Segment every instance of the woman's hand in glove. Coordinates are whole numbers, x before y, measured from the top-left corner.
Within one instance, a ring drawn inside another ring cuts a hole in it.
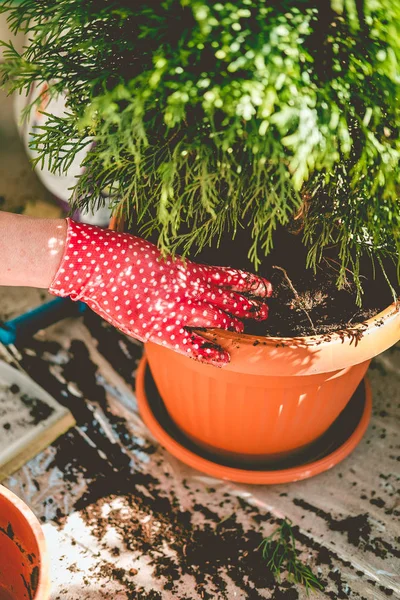
[[[220,328],[243,332],[242,318],[264,320],[268,315],[268,308],[263,300],[272,294],[272,286],[267,280],[245,272],[229,268],[200,265],[177,258],[164,259],[155,245],[126,233],[118,233],[69,220],[64,256],[49,291],[56,295],[82,301],[110,323],[128,335],[143,341],[150,341],[164,345],[188,356],[219,366],[229,363],[229,353],[218,346],[208,343],[195,328]]]

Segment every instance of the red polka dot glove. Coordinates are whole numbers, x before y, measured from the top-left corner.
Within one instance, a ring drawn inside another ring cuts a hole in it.
[[[243,332],[243,324],[239,318],[267,319],[268,307],[262,300],[272,294],[271,284],[266,280],[251,274],[229,268],[200,265],[177,258],[164,259],[155,245],[126,233],[119,233],[84,224],[79,224],[69,219],[65,252],[56,276],[49,290],[52,294],[82,301],[107,321],[128,335],[145,342],[150,341],[164,345],[188,356],[219,366],[229,362],[229,352],[205,340],[194,328],[220,328]]]

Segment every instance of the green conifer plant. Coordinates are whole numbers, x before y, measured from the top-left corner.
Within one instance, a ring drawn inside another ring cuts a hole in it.
[[[0,78],[11,90],[26,93],[34,82],[48,82],[50,95],[67,94],[67,113],[62,117],[50,116],[45,128],[37,130],[31,141],[41,160],[48,160],[54,172],[67,169],[80,149],[88,145],[83,172],[70,196],[75,207],[96,208],[104,203],[104,190],[111,196],[113,207],[130,220],[135,213],[144,234],[156,231],[161,250],[170,252],[179,248],[192,253],[221,236],[234,236],[239,227],[250,228],[253,242],[247,250],[256,270],[263,255],[271,252],[277,227],[299,219],[308,256],[306,266],[316,268],[327,247],[337,246],[340,265],[337,284],[342,287],[350,269],[361,294],[360,259],[367,254],[379,265],[389,256],[399,263],[400,237],[399,185],[400,177],[400,4],[391,0],[239,0],[135,0],[0,0],[0,12],[8,11],[12,31],[25,31],[30,41],[21,54],[5,39],[5,63],[1,65]]]

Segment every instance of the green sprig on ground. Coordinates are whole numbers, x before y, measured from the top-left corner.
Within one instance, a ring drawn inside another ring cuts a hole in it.
[[[279,583],[283,574],[286,574],[287,578],[295,583],[305,586],[307,592],[315,590],[323,590],[324,586],[308,565],[301,561],[297,549],[291,521],[286,517],[279,527],[271,535],[264,539],[259,548],[268,568],[274,575]]]
[[[104,189],[129,220],[135,212],[144,232],[158,231],[159,246],[166,252],[179,248],[193,252],[223,235],[233,235],[239,226],[251,228],[253,240],[249,253],[256,269],[262,255],[270,251],[277,226],[301,220],[309,267],[315,267],[327,246],[337,245],[341,257],[338,285],[343,285],[349,266],[358,285],[360,257],[368,253],[378,263],[388,255],[399,260],[400,238],[399,182],[400,136],[400,5],[392,0],[332,0],[331,4],[308,0],[238,0],[234,2],[207,0],[151,0],[131,2],[127,0],[24,0],[15,6],[10,0],[0,0],[0,11],[8,11],[12,29],[27,31],[31,42],[20,55],[9,43],[0,79],[13,90],[26,91],[34,81],[50,82],[50,94],[67,93],[69,111],[62,119],[51,115],[45,129],[38,130],[31,143],[44,161],[50,158],[53,171],[65,169],[83,145],[90,144],[84,171],[72,194],[76,207],[95,207],[104,203]]]

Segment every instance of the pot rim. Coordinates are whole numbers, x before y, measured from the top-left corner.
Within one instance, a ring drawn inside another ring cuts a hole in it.
[[[362,323],[355,324],[352,328],[339,330],[331,333],[292,338],[259,336],[244,334],[218,329],[197,331],[203,338],[226,349],[230,355],[230,362],[223,366],[224,371],[238,372],[253,375],[271,376],[312,375],[336,371],[370,360],[396,343],[400,340],[400,302],[394,302],[381,312]],[[191,369],[197,370],[204,368],[204,364],[195,364],[197,361],[191,361]],[[182,360],[188,360],[183,355]]]
[[[237,341],[244,345],[254,345],[261,340],[264,346],[271,346],[275,347],[279,344],[292,347],[306,347],[330,345],[334,342],[338,342],[342,343],[347,339],[352,340],[356,338],[358,332],[364,335],[383,325],[388,319],[396,317],[400,315],[400,299],[396,302],[394,302],[376,315],[363,322],[358,322],[348,329],[341,329],[331,333],[315,334],[307,336],[286,337],[272,336],[262,336],[251,334],[241,333],[220,329],[197,330],[202,336],[208,339],[218,337],[218,340]]]
[[[0,484],[0,495],[16,507],[23,517],[32,531],[37,542],[39,557],[39,576],[38,583],[33,600],[45,600],[49,598],[50,594],[49,557],[47,551],[47,547],[43,530],[39,521],[32,511],[24,501],[6,487]]]

